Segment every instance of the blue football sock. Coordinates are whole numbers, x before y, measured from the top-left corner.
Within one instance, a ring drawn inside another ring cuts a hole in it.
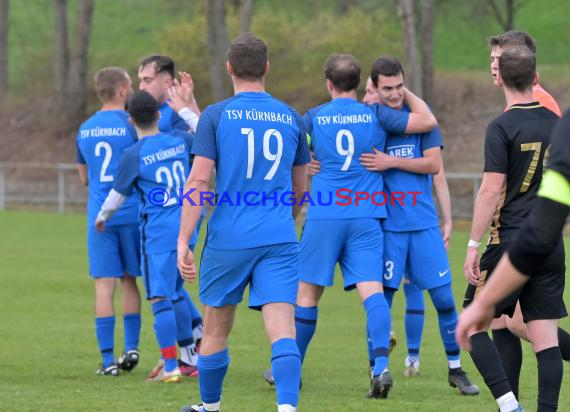
[[[375,363],[373,371],[373,376],[378,376],[387,368],[388,363],[390,332],[391,322],[389,305],[385,298],[383,293],[375,293],[367,298],[364,302],[364,306],[367,316],[367,323],[369,332],[372,339],[373,349],[373,355],[375,359]]]
[[[194,342],[192,334],[192,314],[188,305],[185,300],[184,296],[182,296],[172,301],[174,308],[177,332],[176,336],[177,342],[180,348],[192,345]]]
[[[303,361],[307,348],[315,332],[318,315],[318,306],[310,307],[305,307],[297,306],[295,310],[296,341],[296,342]]]
[[[301,375],[301,355],[295,340],[291,338],[283,338],[272,344],[272,371],[275,383],[278,405],[287,405],[297,406],[299,397],[299,390]]]
[[[406,306],[405,325],[408,353],[409,357],[419,358],[419,354],[425,317],[424,314],[425,309],[424,302],[423,290],[419,289],[415,286],[411,284],[404,284],[404,290],[406,298]]]
[[[391,308],[393,302],[393,298],[395,293],[397,290],[397,289],[390,288],[388,287],[384,287],[384,294],[385,298],[388,303],[389,307]]]
[[[460,367],[460,350],[455,338],[455,330],[457,322],[457,313],[450,283],[430,290],[429,291],[432,301],[437,311],[441,337],[443,342],[450,367]]]
[[[98,344],[102,357],[102,366],[105,368],[114,363],[114,339],[115,319],[114,315],[109,317],[100,317],[95,319],[96,329],[96,333]]]
[[[366,331],[367,343],[367,347],[369,362],[370,367],[373,371],[375,365],[375,361],[374,354],[372,338],[370,336],[370,331],[368,330],[368,326],[367,324]]]
[[[198,359],[198,373],[200,395],[202,402],[209,404],[215,404],[221,400],[223,382],[229,366],[230,359],[228,350],[227,348],[219,352],[209,355],[200,355]]]
[[[141,317],[140,313],[135,313],[131,314],[123,314],[124,336],[124,341],[125,351],[137,350],[139,346],[139,340],[141,328]]]
[[[185,302],[186,301],[190,311],[192,319],[192,329],[195,329],[197,326],[202,325],[203,321],[201,315],[199,311],[195,305],[188,292],[183,287],[182,291]]]
[[[176,344],[176,335],[177,331],[176,326],[176,321],[172,301],[168,300],[160,300],[160,301],[153,303],[152,306],[154,317],[154,329],[164,364],[164,368],[167,373],[178,367]]]

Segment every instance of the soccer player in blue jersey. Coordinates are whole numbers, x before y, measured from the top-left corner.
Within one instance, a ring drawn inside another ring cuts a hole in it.
[[[128,121],[125,105],[133,91],[131,79],[125,69],[117,67],[108,67],[97,72],[94,79],[96,93],[102,102],[101,109],[81,125],[77,137],[77,167],[81,181],[89,190],[87,206],[88,212],[88,249],[90,273],[95,281],[95,321],[97,338],[102,357],[102,366],[97,372],[102,375],[118,376],[119,369],[130,371],[137,365],[139,358],[138,346],[141,326],[140,307],[140,296],[135,278],[140,275],[139,270],[140,255],[139,248],[138,215],[138,202],[135,196],[129,196],[124,208],[116,217],[105,233],[98,233],[95,229],[94,224],[96,215],[113,184],[122,153],[136,142],[136,133]],[[115,321],[113,298],[117,278],[120,279],[125,345],[124,351],[116,364],[114,356],[114,337]]]
[[[382,289],[382,253],[383,237],[379,219],[386,217],[386,209],[381,200],[374,202],[370,200],[360,204],[341,205],[332,201],[328,204],[319,202],[310,205],[301,241],[301,274],[296,312],[297,343],[303,358],[316,329],[319,302],[325,287],[333,284],[335,267],[338,261],[342,269],[345,290],[357,289],[367,315],[367,327],[372,338],[375,361],[369,396],[375,398],[386,398],[392,385],[392,379],[388,371],[388,348],[390,336],[390,311]],[[360,80],[361,69],[355,58],[350,55],[335,54],[329,57],[325,70],[325,78],[331,101],[308,111],[305,118],[315,157],[320,161],[321,171],[313,178],[312,195],[314,199],[330,197],[339,189],[370,194],[383,190],[382,174],[368,172],[360,165],[359,156],[375,147],[383,149],[385,144],[386,130],[398,133],[429,131],[437,125],[436,121],[425,104],[411,93],[407,93],[407,100],[414,109],[414,113],[402,112],[378,105],[368,106],[357,101],[357,90]]]
[[[187,133],[165,134],[159,132],[157,123],[159,115],[157,101],[148,93],[139,91],[130,99],[128,110],[140,140],[123,154],[115,182],[97,217],[96,225],[98,230],[104,231],[106,223],[121,206],[128,195],[135,187],[141,200],[140,211],[140,222],[142,258],[142,269],[147,299],[151,301],[154,317],[154,328],[164,365],[151,380],[157,382],[180,382],[181,373],[177,360],[176,341],[180,342],[180,334],[186,332],[184,339],[188,345],[193,344],[190,323],[185,320],[192,317],[188,307],[182,299],[182,282],[176,266],[176,241],[180,219],[180,210],[177,197],[190,168],[190,151],[192,144],[192,136]],[[195,244],[195,238],[188,241]]]
[[[220,409],[223,381],[229,365],[228,341],[237,305],[242,299],[245,288],[249,284],[249,308],[261,309],[272,352],[272,367],[276,383],[278,412],[295,412],[298,403],[301,367],[301,356],[295,341],[294,307],[297,293],[299,273],[299,250],[294,221],[301,208],[291,196],[299,200],[306,187],[306,165],[310,159],[304,123],[295,110],[265,92],[265,78],[269,65],[266,45],[262,40],[249,33],[240,35],[229,47],[227,69],[233,82],[235,95],[206,109],[201,115],[192,151],[195,155],[192,171],[184,189],[185,193],[178,243],[178,263],[181,274],[186,280],[193,281],[196,275],[194,256],[186,245],[199,219],[202,206],[200,198],[208,186],[215,167],[217,204],[208,223],[207,242],[203,252],[200,269],[200,299],[204,306],[204,335],[198,364],[200,393],[203,404],[184,407],[183,411],[216,411]]]
[[[406,272],[411,283],[423,290],[427,290],[438,313],[440,332],[448,360],[449,367],[448,382],[453,387],[457,387],[462,394],[475,395],[479,393],[478,387],[470,382],[460,363],[460,351],[454,336],[457,319],[457,313],[451,286],[451,273],[432,195],[432,175],[438,173],[442,161],[441,156],[442,141],[439,131],[436,129],[428,134],[403,135],[394,133],[388,136],[385,153],[375,150],[375,154],[363,154],[360,159],[362,163],[369,171],[383,171],[387,191],[392,194],[404,191],[417,193],[416,201],[394,202],[387,208],[389,217],[383,222],[384,236],[384,285],[386,297],[390,303]],[[404,74],[402,66],[397,59],[387,56],[382,56],[373,63],[371,70],[371,78],[378,91],[381,103],[404,112],[410,109],[404,100]]]
[[[407,376],[417,376],[419,373],[419,357],[425,314],[424,291],[409,281],[409,277],[404,277],[404,290],[406,301],[405,324],[406,337],[408,354],[405,360],[405,369],[404,374]],[[442,163],[439,172],[433,176],[433,183],[440,208],[443,222],[442,229],[443,240],[446,249],[448,248],[451,237],[453,223],[451,215],[451,206],[449,189],[444,169],[443,161]],[[370,77],[369,77],[366,84],[365,95],[362,101],[369,104],[380,103],[380,96]],[[369,338],[369,353],[370,367],[374,367],[374,359],[372,355],[371,342]],[[395,343],[395,337],[391,337],[391,348]]]
[[[146,91],[154,97],[159,103],[160,118],[158,124],[159,131],[166,133],[176,130],[181,131],[193,130],[196,119],[200,114],[200,110],[193,93],[193,82],[191,76],[184,72],[180,73],[180,83],[176,78],[175,63],[170,57],[162,55],[151,55],[141,61],[138,72],[139,84],[139,90]],[[186,290],[184,288],[183,297],[192,312],[192,319],[193,337],[199,346],[202,334],[202,319],[200,314]],[[154,369],[149,376],[156,374],[160,370]],[[201,221],[197,228],[197,232],[200,232]],[[185,367],[182,372],[187,374]],[[202,219],[206,216],[204,212]]]

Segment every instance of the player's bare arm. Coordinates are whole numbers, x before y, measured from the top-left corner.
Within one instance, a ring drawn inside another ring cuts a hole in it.
[[[442,233],[445,247],[448,249],[451,237],[453,224],[451,212],[451,201],[448,183],[446,178],[443,161],[442,160],[439,172],[434,176],[433,181],[440,210],[441,218],[443,222]]]
[[[500,173],[484,172],[481,186],[477,195],[475,206],[470,239],[476,242],[480,242],[485,232],[489,227],[492,221],[494,214],[499,202],[501,192],[506,181],[506,175]],[[480,277],[479,268],[479,264],[478,247],[472,246],[468,246],[464,269],[464,273],[467,280],[470,284],[477,285]]]
[[[81,184],[87,187],[88,185],[87,164],[77,163],[76,166]]]
[[[475,332],[488,329],[494,317],[495,312],[494,308],[499,302],[523,285],[529,279],[515,268],[511,262],[507,254],[505,254],[498,264],[494,274],[487,282],[482,290],[477,296],[471,305],[466,308],[461,314],[456,330],[456,337],[458,342],[461,347],[467,350],[471,350],[470,338]]]
[[[414,173],[425,174],[437,174],[442,163],[441,152],[441,148],[435,148],[429,149],[423,152],[423,157],[419,158],[404,158],[396,156],[391,156],[378,150],[373,147],[374,153],[363,153],[359,159],[362,165],[369,171],[383,171],[391,169],[398,169]]]
[[[307,165],[301,165],[299,166],[294,166],[292,170],[292,190],[295,194],[295,198],[297,201],[293,206],[293,216],[296,220],[301,210],[302,206],[297,205],[306,190],[307,176]]]
[[[187,200],[183,199],[180,229],[177,243],[178,259],[177,257],[178,267],[183,278],[187,281],[192,282],[196,277],[196,271],[193,253],[189,248],[189,241],[200,217],[201,211],[203,206],[200,201],[200,193],[209,190],[209,182],[213,172],[215,162],[202,156],[196,156],[193,165],[190,175],[184,187],[184,193],[190,193],[189,196],[195,206]]]
[[[426,103],[420,98],[411,92],[408,88],[404,88],[404,103],[410,108],[410,112],[408,123],[404,133],[409,134],[429,132],[438,126],[438,122]]]

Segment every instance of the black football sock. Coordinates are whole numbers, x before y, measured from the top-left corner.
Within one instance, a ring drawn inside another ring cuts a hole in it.
[[[570,361],[570,334],[563,329],[562,328],[558,328],[558,338],[560,350],[562,357],[562,359],[566,361]]]
[[[495,399],[497,399],[506,394],[512,391],[508,380],[502,365],[500,357],[495,346],[491,340],[487,332],[480,332],[470,337],[472,348],[470,354],[473,361],[478,370]]]
[[[493,337],[493,341],[496,347],[502,362],[505,373],[509,381],[510,386],[516,398],[518,399],[519,380],[522,363],[522,347],[520,338],[512,333],[508,328],[492,330]]]
[[[557,411],[559,394],[563,375],[563,370],[562,359],[559,346],[555,346],[541,351],[536,354],[538,366],[538,405],[537,412],[552,412]]]

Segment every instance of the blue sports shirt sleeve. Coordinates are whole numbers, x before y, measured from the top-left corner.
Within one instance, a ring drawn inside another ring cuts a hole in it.
[[[209,106],[202,114],[198,123],[196,133],[194,137],[193,145],[191,153],[197,156],[201,156],[216,161],[217,159],[216,132],[220,114],[218,114],[213,110],[213,106]],[[218,117],[217,122],[215,118],[216,114]]]
[[[438,127],[432,131],[428,133],[422,134],[421,141],[420,139],[421,144],[422,152],[432,148],[438,147],[443,148],[443,143],[441,135]]]
[[[312,113],[309,111],[303,116],[303,120],[305,124],[307,136],[307,138],[309,145],[310,150],[314,150],[314,144],[312,133],[313,135],[313,125],[312,121],[313,117]]]
[[[409,112],[402,110],[396,110],[384,105],[374,104],[370,106],[376,114],[380,125],[386,132],[396,134],[404,134],[408,123],[409,117]]]
[[[118,173],[116,175],[113,189],[124,196],[131,196],[137,178],[139,174],[140,162],[139,156],[140,150],[140,145],[137,144],[126,150],[123,154],[120,161]]]
[[[299,142],[296,153],[293,165],[295,166],[304,165],[310,162],[311,158],[308,141],[307,140],[307,129],[304,121],[297,112],[291,109],[292,112],[297,122],[299,129]]]
[[[173,110],[172,113],[172,119],[171,130],[176,130],[183,131],[185,132],[189,130],[189,125],[185,122],[183,118],[181,117]]]

